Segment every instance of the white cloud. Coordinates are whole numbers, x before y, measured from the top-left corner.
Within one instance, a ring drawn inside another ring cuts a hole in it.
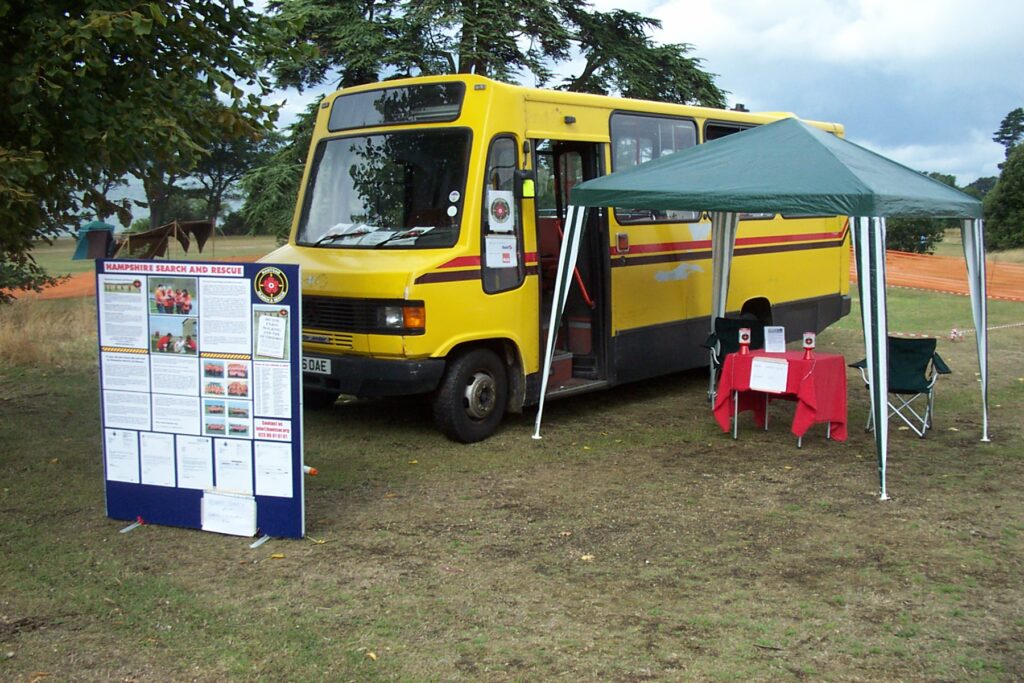
[[[597,9],[620,7],[658,17],[664,26],[654,37],[660,42],[690,42],[706,70],[719,75],[718,85],[729,92],[729,103],[742,102],[754,110],[786,110],[808,118],[844,122],[853,140],[874,140],[877,149],[891,151],[894,158],[921,170],[954,173],[963,184],[983,175],[997,175],[1003,149],[989,139],[1007,112],[1024,104],[1024,82],[1018,72],[1024,61],[1024,42],[1018,37],[1024,22],[1024,4],[1016,0],[992,0],[982,3],[960,0],[662,0],[658,2],[594,2]]]
[[[955,176],[959,185],[963,186],[982,176],[999,176],[997,164],[1003,160],[1004,152],[1003,147],[991,140],[991,135],[983,131],[973,130],[964,139],[955,142],[932,145],[920,144],[889,146],[875,144],[868,140],[855,140],[861,145],[913,169],[918,171],[946,173]]]

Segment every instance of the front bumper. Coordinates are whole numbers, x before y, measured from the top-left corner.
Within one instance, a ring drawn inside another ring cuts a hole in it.
[[[308,352],[305,357],[330,359],[331,365],[331,374],[303,373],[303,385],[309,389],[333,392],[360,397],[378,397],[420,394],[433,391],[439,384],[445,368],[445,361],[441,359],[407,360],[389,360],[352,356],[343,356]]]

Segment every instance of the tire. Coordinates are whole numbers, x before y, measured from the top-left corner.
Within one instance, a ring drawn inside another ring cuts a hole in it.
[[[303,405],[305,410],[328,410],[332,408],[340,395],[339,392],[326,391],[303,388]]]
[[[433,405],[434,420],[439,430],[452,440],[464,443],[472,443],[486,439],[495,432],[503,417],[508,399],[508,382],[505,365],[492,350],[478,348],[454,356],[448,365],[441,383],[434,396]]]

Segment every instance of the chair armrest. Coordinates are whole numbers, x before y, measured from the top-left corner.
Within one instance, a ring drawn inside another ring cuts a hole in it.
[[[933,354],[932,360],[934,367],[937,372],[941,374],[950,374],[952,371],[937,352]]]

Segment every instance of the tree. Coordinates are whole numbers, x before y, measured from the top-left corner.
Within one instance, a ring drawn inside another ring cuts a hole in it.
[[[74,4],[0,1],[0,90],[5,102],[0,115],[0,295],[7,299],[13,289],[38,288],[52,280],[31,258],[33,239],[48,239],[77,225],[83,214],[117,215],[123,224],[130,220],[127,200],[112,203],[101,190],[104,178],[120,178],[146,162],[160,166],[166,174],[186,170],[190,154],[207,148],[224,129],[236,134],[254,134],[272,123],[277,111],[260,100],[271,85],[259,72],[281,26],[255,12],[249,0],[148,1],[109,10],[110,3],[86,0]],[[226,104],[218,120],[198,117],[186,104],[217,92]]]
[[[341,87],[377,81],[384,76],[392,77],[452,73],[474,73],[511,82],[528,73],[541,85],[551,80],[553,66],[568,61],[577,50],[587,60],[579,74],[567,77],[561,87],[570,90],[718,106],[724,103],[724,94],[714,83],[714,76],[700,70],[700,60],[687,56],[693,47],[685,44],[656,45],[647,33],[661,25],[657,20],[629,11],[596,12],[584,0],[521,0],[515,4],[492,0],[358,0],[340,3],[333,0],[279,0],[270,5],[280,19],[301,28],[285,40],[290,46],[315,50],[316,57],[311,60],[278,59],[274,68],[280,84],[302,88],[317,86],[331,79]]]
[[[572,58],[574,49],[584,56],[585,64],[577,75],[568,77],[558,86],[562,89],[724,107],[724,93],[714,84],[714,76],[701,70],[699,59],[688,56],[692,48],[685,44],[657,46],[648,35],[661,22],[628,11],[596,12],[583,0],[521,0],[515,4],[491,0],[349,0],[279,0],[269,5],[277,18],[299,29],[281,39],[292,51],[273,62],[278,84],[303,89],[329,83],[346,87],[393,77],[455,73],[475,73],[511,82],[528,73],[541,85],[553,79],[552,66]],[[250,226],[270,226],[281,237],[290,225],[316,111],[315,104],[292,132],[287,146],[242,180],[247,196],[242,212]],[[301,51],[314,57],[297,60],[288,56]]]
[[[689,44],[654,45],[647,33],[661,26],[660,21],[620,9],[605,13],[573,9],[567,12],[577,27],[576,40],[586,61],[580,73],[565,79],[562,87],[567,90],[602,94],[617,93],[625,97],[682,103],[693,103],[716,107],[725,107],[724,93],[714,83],[714,76],[700,69],[701,60],[686,56],[693,50]]]
[[[984,198],[984,213],[986,221],[986,246],[994,250],[1014,248],[1024,246],[1024,145],[1017,145],[1009,154],[995,187]]]
[[[946,230],[958,227],[958,222],[954,219],[944,219],[923,216],[895,217],[886,220],[886,248],[895,250],[916,253],[934,253],[935,244],[943,240]],[[934,172],[924,174],[953,188],[957,188],[955,176]]]
[[[307,152],[310,146],[320,100],[310,104],[296,122],[290,126],[287,134],[288,142],[271,155],[265,163],[254,168],[244,175],[240,183],[246,199],[240,212],[254,234],[273,234],[283,241],[287,236],[291,226]]]
[[[1007,159],[1013,148],[1019,144],[1024,137],[1024,108],[1018,107],[1007,114],[1004,118],[999,127],[993,136],[993,140],[1004,146]]]
[[[961,189],[966,193],[980,200],[984,199],[987,194],[995,185],[998,179],[997,177],[981,177]]]
[[[206,217],[214,221],[220,214],[225,200],[239,197],[232,191],[248,172],[267,163],[274,153],[280,149],[283,144],[283,135],[273,131],[259,136],[245,135],[217,140],[206,153],[200,156],[189,177],[196,184],[195,193],[204,201]]]

